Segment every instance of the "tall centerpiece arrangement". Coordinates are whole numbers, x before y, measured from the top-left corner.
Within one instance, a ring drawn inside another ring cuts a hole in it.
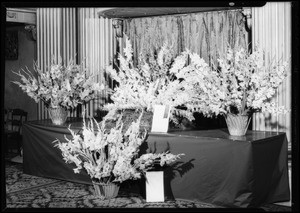
[[[66,141],[54,140],[55,146],[61,150],[63,158],[66,163],[75,164],[74,173],[78,173],[84,169],[90,177],[94,187],[96,196],[109,199],[117,196],[119,190],[120,184],[124,181],[131,179],[135,180],[141,178],[146,172],[154,167],[157,163],[161,166],[168,165],[180,158],[181,154],[174,155],[168,152],[158,153],[151,153],[139,154],[140,147],[145,141],[148,135],[148,131],[140,129],[141,114],[137,120],[131,123],[126,132],[122,131],[123,126],[122,119],[119,118],[116,126],[110,129],[106,129],[105,125],[106,119],[99,123],[92,119],[87,124],[84,118],[82,133],[76,133],[68,127],[72,136],[71,140],[65,137]]]
[[[58,63],[51,62],[49,71],[44,71],[38,68],[37,64],[34,64],[34,72],[31,72],[26,66],[26,69],[22,69],[18,72],[12,72],[21,77],[20,81],[12,81],[16,84],[30,97],[35,100],[36,103],[43,101],[48,110],[53,123],[59,125],[65,123],[68,115],[68,110],[76,108],[78,104],[83,104],[95,98],[96,96],[96,91],[104,90],[104,86],[94,81],[93,76],[88,76],[82,65],[78,65],[71,61],[67,65],[63,65],[61,58]]]
[[[126,42],[124,50],[124,55],[119,55],[118,57],[120,64],[117,70],[112,65],[107,67],[106,71],[117,83],[117,85],[112,92],[111,98],[113,102],[106,105],[105,107],[109,112],[107,116],[113,118],[116,114],[116,113],[126,109],[141,110],[148,112],[153,112],[154,106],[157,105],[167,105],[171,106],[171,114],[170,119],[176,124],[178,124],[178,117],[184,117],[191,121],[194,119],[192,110],[185,107],[187,103],[191,104],[194,94],[196,94],[194,85],[193,84],[193,76],[196,75],[199,70],[192,67],[188,64],[189,51],[185,51],[181,53],[176,57],[166,41],[160,49],[144,55],[140,54],[138,60],[138,64],[135,65],[133,61],[133,53],[132,46],[129,39],[126,36]]]
[[[217,59],[218,65],[211,68],[207,65],[207,71],[198,76],[196,80],[200,83],[197,84],[198,90],[197,105],[193,105],[201,112],[208,117],[220,114],[224,116],[228,127],[229,133],[236,136],[242,136],[246,134],[251,117],[254,112],[271,112],[272,114],[289,112],[282,106],[278,107],[271,99],[274,95],[277,89],[287,75],[286,71],[288,64],[287,62],[272,62],[269,64],[265,64],[265,56],[263,50],[257,49],[251,53],[242,48],[238,49],[234,49],[228,48],[226,55]]]

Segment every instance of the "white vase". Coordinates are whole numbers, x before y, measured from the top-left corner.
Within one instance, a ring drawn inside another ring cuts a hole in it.
[[[163,171],[147,171],[146,174],[146,202],[164,202],[164,176]]]
[[[50,117],[53,123],[53,124],[57,125],[61,125],[65,123],[67,119],[68,113],[67,109],[63,107],[51,108],[52,107],[48,108],[49,114]]]

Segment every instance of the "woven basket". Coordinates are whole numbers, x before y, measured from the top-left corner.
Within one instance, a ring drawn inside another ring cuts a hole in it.
[[[98,197],[104,197],[106,199],[111,199],[117,197],[119,191],[120,185],[116,183],[107,183],[107,184],[99,182],[92,181],[95,191],[95,196]]]
[[[252,118],[247,115],[243,115],[237,114],[237,115],[230,113],[228,113],[225,117],[225,118],[230,135],[235,136],[244,136],[246,133],[251,119]]]

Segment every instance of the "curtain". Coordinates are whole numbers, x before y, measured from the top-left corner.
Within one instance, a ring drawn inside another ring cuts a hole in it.
[[[95,81],[105,84],[109,84],[107,77],[104,72],[105,66],[109,65],[112,61],[116,51],[115,33],[112,26],[112,21],[113,20],[101,17],[98,17],[99,8],[78,8],[78,28],[79,46],[78,50],[79,56],[79,61],[84,64],[85,68],[87,69],[88,73],[95,76]],[[86,113],[86,117],[98,116],[97,114],[101,108],[101,106],[107,102],[108,98],[108,94],[102,91],[98,93],[98,97],[85,105]]]
[[[245,18],[241,10],[225,10],[223,11],[216,11],[195,13],[180,15],[170,15],[163,16],[128,19],[124,20],[124,32],[129,38],[133,46],[134,63],[137,64],[137,56],[141,53],[145,55],[147,53],[152,52],[162,46],[164,42],[168,42],[172,48],[174,58],[181,52],[187,49],[200,55],[210,65],[217,64],[216,58],[226,53],[227,46],[234,48],[238,47],[248,48],[248,33],[246,30]],[[205,118],[202,114],[198,115],[196,121],[197,125],[212,128],[225,128],[226,124],[224,119],[221,115],[214,118]]]
[[[277,61],[281,59],[285,61],[290,59],[291,55],[291,2],[268,2],[264,7],[252,8],[252,29],[253,45],[255,45],[265,49],[267,57],[267,63],[274,59]],[[275,131],[286,132],[290,147],[291,143],[291,112],[285,115],[274,115],[267,113],[256,113],[253,117],[253,127],[255,130],[270,131]],[[288,71],[288,75],[281,86],[278,89],[273,101],[277,102],[277,106],[284,106],[287,108],[291,109],[291,66]]]
[[[210,63],[214,61],[219,54],[224,54],[224,53],[228,44],[232,47],[241,46],[247,49],[248,45],[248,39],[247,32],[245,28],[245,19],[240,10],[227,10],[225,11],[219,11],[195,13],[180,15],[173,15],[128,19],[124,20],[124,31],[131,41],[134,49],[134,56],[136,56],[140,53],[152,52],[162,46],[164,42],[168,42],[172,47],[175,56],[186,49],[199,54],[206,62]]]

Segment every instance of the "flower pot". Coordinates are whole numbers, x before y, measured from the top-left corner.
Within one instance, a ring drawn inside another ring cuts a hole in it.
[[[246,134],[251,118],[250,116],[246,115],[237,114],[237,115],[230,113],[228,113],[225,117],[225,118],[230,135],[235,136],[243,136]]]
[[[146,174],[146,202],[164,202],[164,176],[163,171],[147,171]]]
[[[48,108],[49,114],[50,117],[53,123],[53,124],[57,125],[61,125],[65,123],[67,119],[68,113],[67,109],[63,107],[58,107],[56,108]]]
[[[119,191],[120,185],[116,183],[105,183],[92,181],[95,191],[95,196],[100,197],[104,197],[106,199],[111,199],[117,197]]]

